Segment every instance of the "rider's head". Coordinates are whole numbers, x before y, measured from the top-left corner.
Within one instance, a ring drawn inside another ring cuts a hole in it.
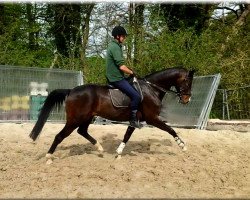
[[[116,26],[112,31],[112,36],[117,40],[118,40],[119,43],[122,43],[125,39],[128,34],[127,33],[125,29],[121,26]]]

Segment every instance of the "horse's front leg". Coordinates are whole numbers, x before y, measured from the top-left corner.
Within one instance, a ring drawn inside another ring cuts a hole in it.
[[[150,119],[147,123],[156,127],[167,132],[174,137],[175,140],[180,148],[184,151],[188,150],[187,149],[187,148],[184,141],[183,141],[171,127],[167,125],[157,117],[153,119]]]
[[[125,136],[124,134],[124,138],[123,140],[119,146],[116,151],[118,155],[118,157],[120,157],[123,151],[123,148],[124,150],[126,144],[130,138],[135,129],[134,127],[129,126],[126,131]]]

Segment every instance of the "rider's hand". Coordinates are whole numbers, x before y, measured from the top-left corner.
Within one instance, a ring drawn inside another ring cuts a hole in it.
[[[131,77],[135,77],[138,78],[137,74],[132,70],[131,69],[132,73],[133,74],[130,74]]]

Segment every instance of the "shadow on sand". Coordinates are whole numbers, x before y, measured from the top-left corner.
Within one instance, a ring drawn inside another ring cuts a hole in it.
[[[173,145],[171,140],[167,139],[162,140],[154,139],[147,139],[149,140],[135,141],[129,141],[124,149],[123,154],[124,155],[137,156],[138,152],[140,155],[141,153],[152,154],[164,154],[175,155],[175,153],[166,150],[166,147],[169,147]],[[98,154],[99,157],[103,157],[101,155],[97,153],[97,150],[95,146],[90,143],[86,143],[88,144],[76,144],[68,146],[58,146],[58,150],[69,150],[69,156],[81,155],[86,154]],[[104,151],[104,153],[107,153],[112,155],[116,155],[116,150],[119,145],[121,141],[115,134],[109,134],[107,135],[102,137],[100,141],[99,141],[103,147]],[[160,151],[160,150],[163,146],[164,150],[165,151]]]

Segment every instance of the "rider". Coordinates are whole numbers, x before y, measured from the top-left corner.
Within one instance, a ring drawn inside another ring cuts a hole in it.
[[[110,44],[109,45],[107,50],[106,61],[106,76],[110,84],[119,89],[128,96],[129,96],[131,100],[130,109],[131,107],[130,122],[130,126],[132,126],[136,128],[140,128],[141,126],[139,120],[138,120],[136,115],[139,105],[141,98],[139,94],[129,83],[125,78],[124,73],[131,75],[133,75],[134,74],[132,70],[128,67],[125,65],[125,61],[123,56],[122,47],[122,43],[125,41],[127,34],[126,30],[121,26],[116,26],[112,31],[112,36],[114,37]]]

